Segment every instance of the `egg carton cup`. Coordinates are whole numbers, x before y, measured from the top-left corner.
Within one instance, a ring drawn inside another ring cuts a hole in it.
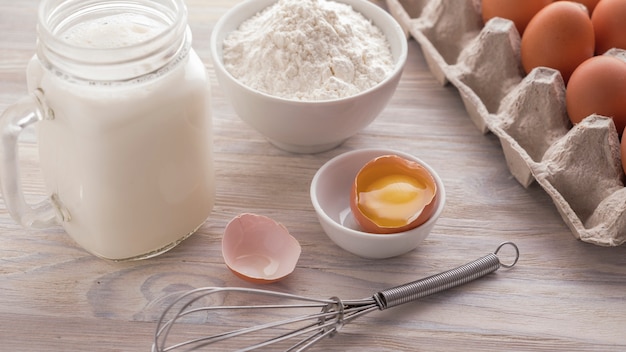
[[[427,65],[438,82],[443,85],[452,84],[457,88],[470,118],[482,133],[492,133],[498,137],[510,172],[526,188],[536,181],[550,196],[563,219],[577,239],[600,246],[618,246],[626,242],[626,191],[620,155],[620,143],[612,119],[594,114],[572,127],[565,106],[565,84],[559,72],[553,69],[538,67],[526,75],[521,65],[520,52],[520,36],[512,21],[495,17],[483,25],[480,0],[386,0],[388,9],[405,31],[407,38],[411,36],[420,44]],[[626,51],[613,49],[606,53],[626,61]]]

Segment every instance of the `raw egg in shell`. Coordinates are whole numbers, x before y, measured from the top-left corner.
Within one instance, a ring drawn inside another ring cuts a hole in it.
[[[511,20],[514,24],[521,37],[528,23],[536,13],[544,7],[552,2],[552,0],[481,0],[482,16],[484,23],[495,17],[505,18]]]
[[[599,2],[601,0],[572,0],[575,2],[585,5],[589,13],[591,14],[593,13],[596,6]],[[569,0],[559,0],[562,1],[571,1]]]
[[[595,38],[596,54],[600,55],[612,48],[626,49],[626,1],[622,0],[601,0],[598,5],[591,18],[594,29]]]
[[[381,234],[395,233],[410,230],[422,224],[428,220],[434,211],[435,199],[437,195],[437,187],[434,179],[427,169],[417,162],[405,159],[396,155],[385,155],[376,158],[366,163],[356,176],[351,191],[350,207],[356,221],[365,232]]]
[[[228,268],[236,275],[244,280],[256,283],[269,283],[278,281],[292,273],[295,268],[301,253],[301,247],[299,243],[288,231],[283,225],[267,217],[248,213],[244,213],[234,218],[227,224],[222,241],[222,254]]]
[[[626,62],[616,57],[601,55],[589,59],[582,63],[573,73],[567,86],[566,93],[566,106],[569,118],[573,124],[577,124],[585,118],[594,113],[612,118],[618,134],[624,139],[622,134],[626,126]]]
[[[537,67],[542,66],[555,69],[560,72],[566,84],[570,76],[577,66],[594,55],[595,47],[595,40],[592,22],[587,9],[584,5],[570,1],[557,1],[542,8],[529,22],[522,36],[520,50],[522,65],[526,73]]]

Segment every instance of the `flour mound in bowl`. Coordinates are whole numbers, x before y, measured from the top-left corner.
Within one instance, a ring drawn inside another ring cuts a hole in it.
[[[389,44],[381,30],[349,5],[327,0],[280,0],[242,23],[238,29],[227,36],[223,43],[223,60],[226,70],[246,86],[273,96],[296,100],[331,100],[355,95],[374,86],[386,78],[393,71],[394,63]]]

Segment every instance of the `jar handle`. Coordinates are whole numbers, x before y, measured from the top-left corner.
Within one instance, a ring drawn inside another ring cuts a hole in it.
[[[1,134],[0,151],[0,186],[6,207],[12,218],[22,226],[39,228],[46,227],[56,224],[60,214],[58,209],[54,204],[54,197],[48,198],[32,206],[25,201],[20,178],[18,143],[19,134],[27,127],[45,119],[51,119],[51,115],[47,109],[43,99],[43,90],[37,89],[29,96],[23,98],[7,108],[0,117],[0,130]]]

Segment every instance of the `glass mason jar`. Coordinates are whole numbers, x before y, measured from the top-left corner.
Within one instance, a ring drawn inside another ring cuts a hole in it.
[[[171,248],[196,231],[208,217],[214,205],[215,183],[213,171],[209,81],[205,67],[191,46],[191,33],[187,23],[187,10],[182,0],[43,0],[39,7],[37,52],[27,67],[28,96],[8,108],[1,117],[2,132],[0,181],[5,202],[12,217],[25,227],[45,227],[60,223],[74,240],[88,251],[100,257],[116,260],[140,259],[155,256]],[[41,204],[30,205],[25,202],[21,187],[17,154],[17,137],[26,126],[37,123],[39,157],[48,196]]]

